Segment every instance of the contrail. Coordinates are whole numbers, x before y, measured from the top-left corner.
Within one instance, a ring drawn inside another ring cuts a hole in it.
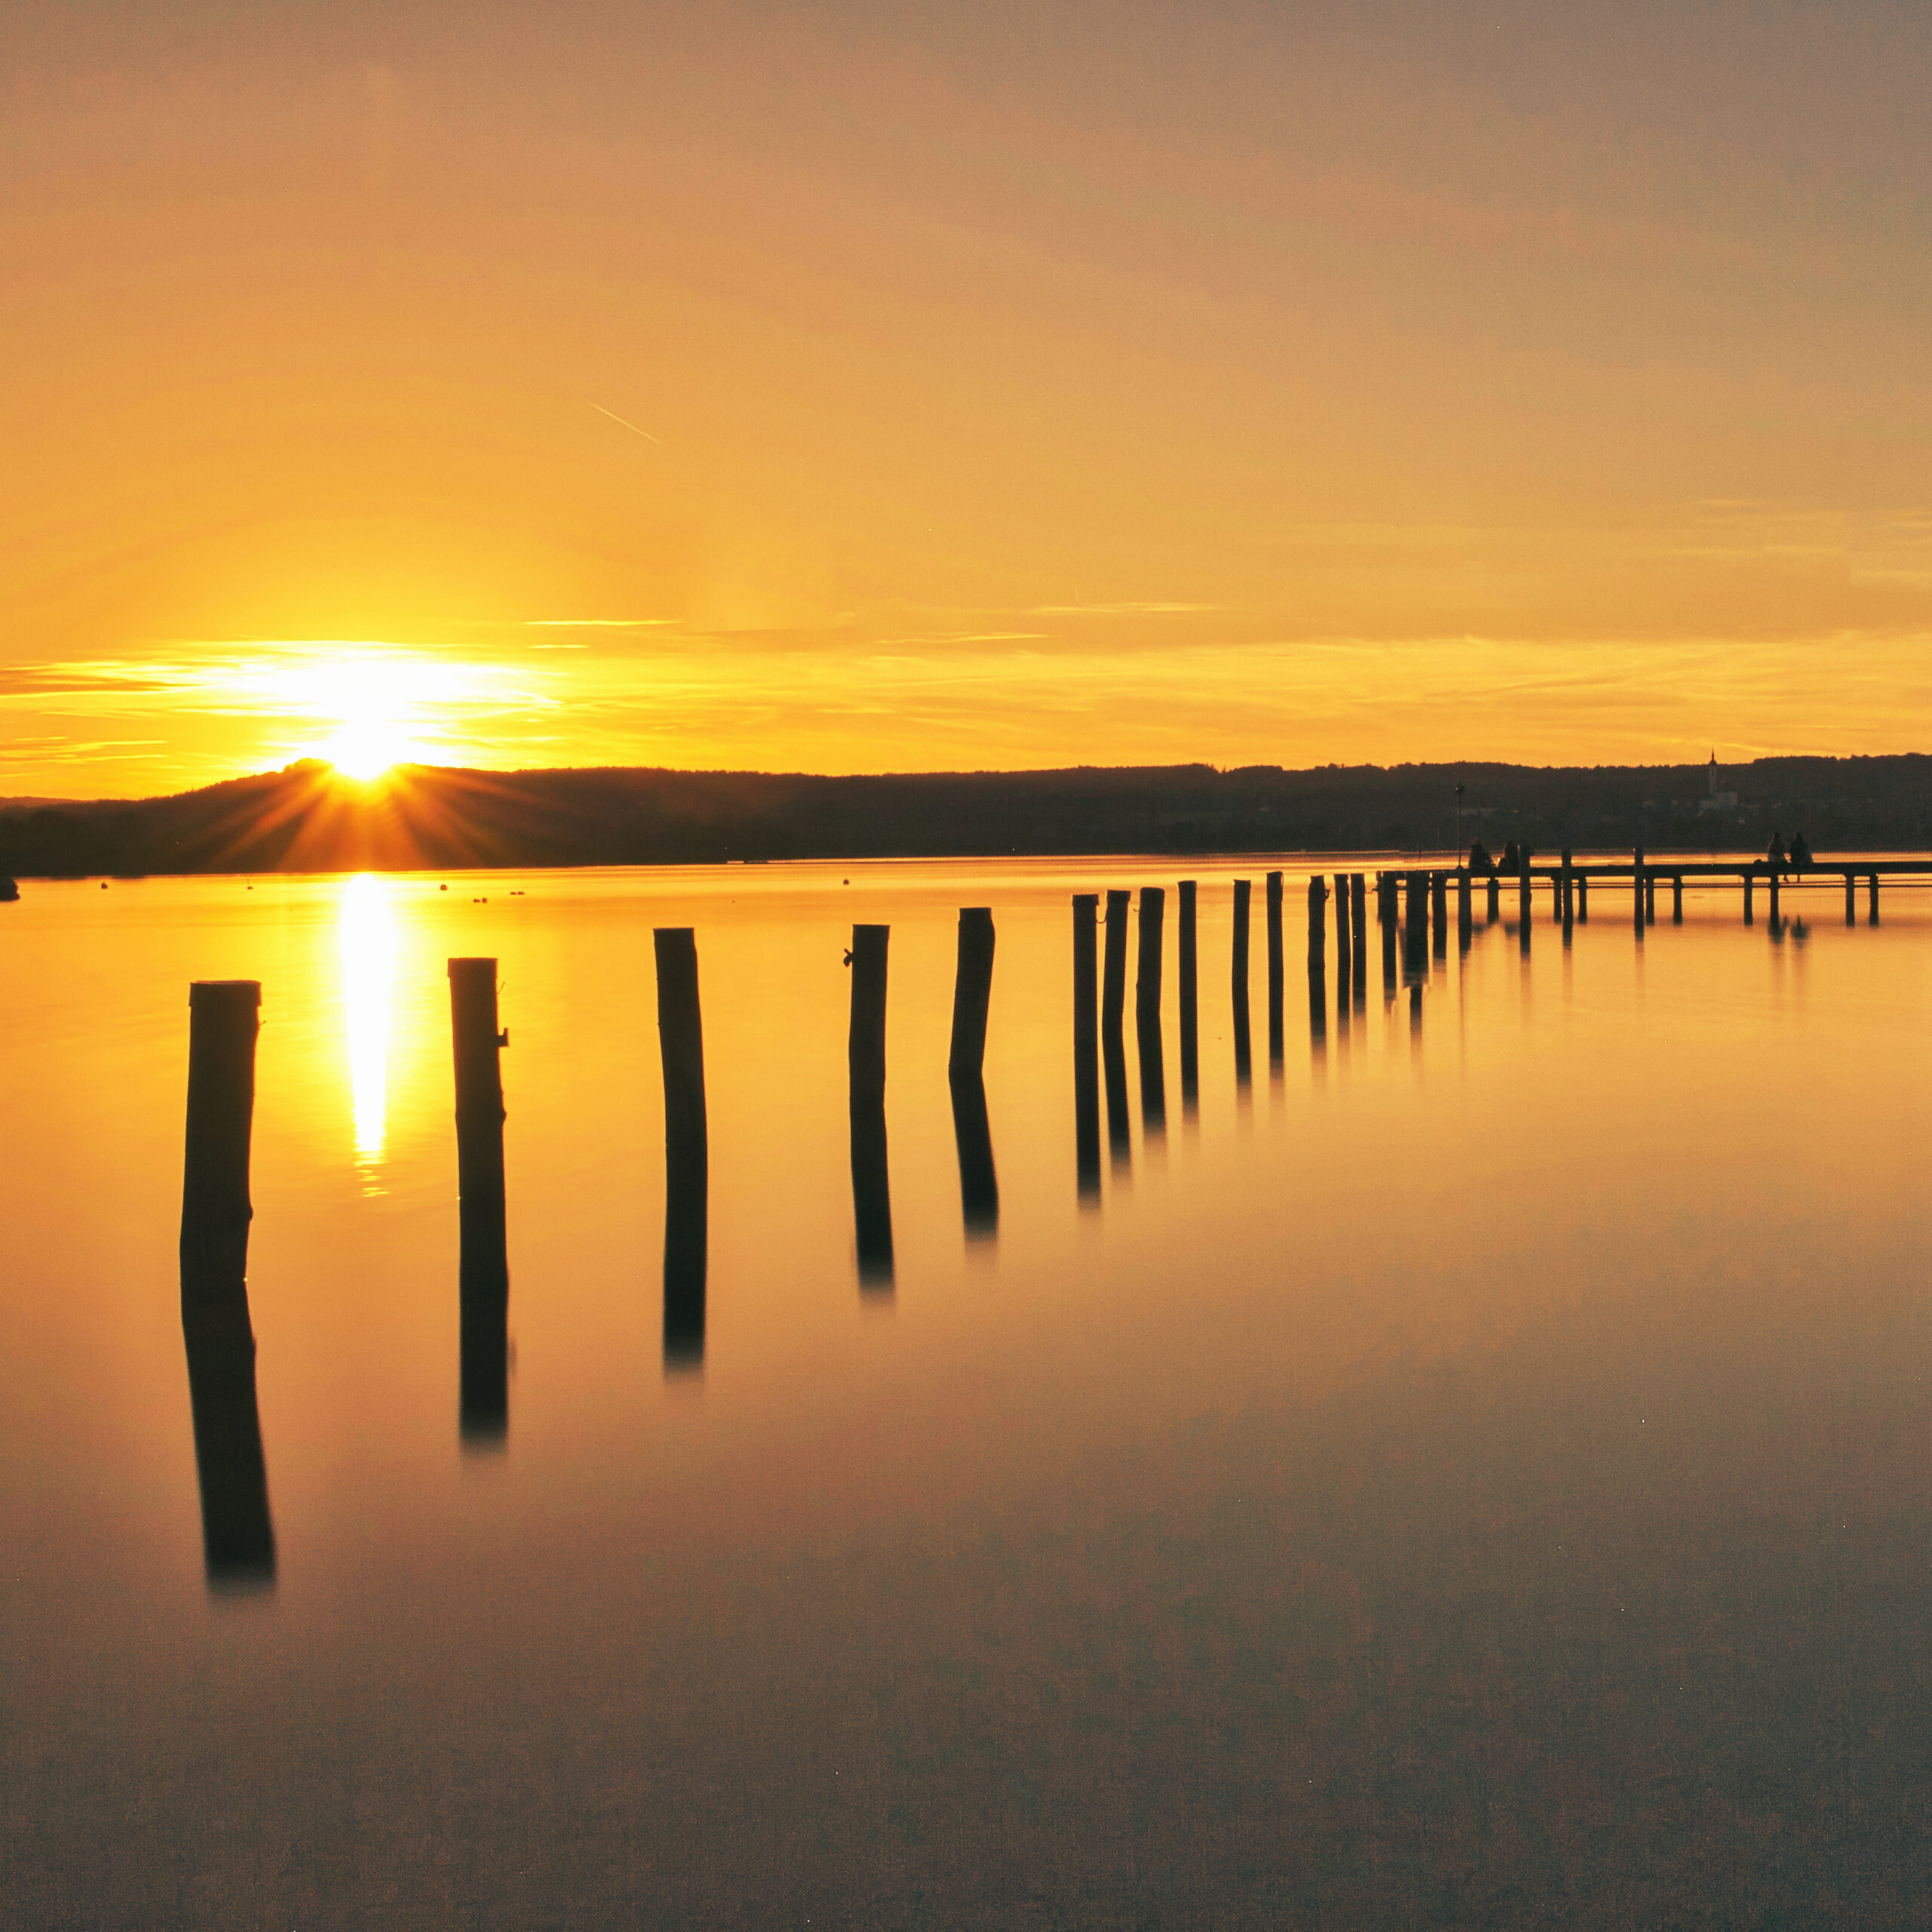
[[[591,399],[586,398],[592,408],[612,420],[660,447],[663,446],[660,438]]]

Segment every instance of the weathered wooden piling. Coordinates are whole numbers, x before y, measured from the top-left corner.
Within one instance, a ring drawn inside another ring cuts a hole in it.
[[[1589,917],[1588,897],[1589,881],[1587,874],[1579,874],[1576,881],[1576,892],[1578,923],[1587,923]]]
[[[1642,937],[1645,925],[1644,852],[1641,846],[1634,848],[1633,868],[1633,913],[1634,928],[1637,937]]]
[[[1251,881],[1244,878],[1234,881],[1231,981],[1232,1002],[1238,1088],[1245,1088],[1251,1076],[1251,1013],[1249,993],[1249,932]]]
[[[1377,874],[1378,914],[1382,949],[1382,964],[1385,1004],[1393,1001],[1398,985],[1397,932],[1398,924],[1395,879],[1393,873],[1384,872]]]
[[[851,980],[848,1048],[849,1088],[854,1103],[882,1100],[886,1088],[886,1026],[889,934],[888,924],[854,924],[849,955]],[[1088,921],[1089,1025],[1091,1028],[1091,920]]]
[[[1352,931],[1352,1000],[1358,1010],[1365,1008],[1367,966],[1366,928],[1366,889],[1364,874],[1358,872],[1349,875],[1350,921]]]
[[[982,1072],[995,951],[995,936],[990,907],[962,908],[959,912],[955,988],[949,1064],[949,1076],[977,1075]]]
[[[1338,998],[1344,1004],[1352,968],[1352,928],[1348,877],[1345,873],[1337,873],[1334,878]]]
[[[1161,995],[1164,890],[1158,887],[1143,887],[1140,895],[1138,956],[1136,989],[1137,1030],[1143,1031],[1150,1025],[1158,1029]]]
[[[180,1304],[203,1527],[205,1574],[211,1588],[219,1591],[265,1586],[274,1578],[275,1556],[255,1383],[255,1351],[245,1281],[251,1217],[250,1168],[255,1054],[261,995],[257,981],[198,982],[190,986],[189,1057],[180,1251]]]
[[[1124,1001],[1127,937],[1131,892],[1111,889],[1106,895],[1101,1020],[1104,1029],[1118,1030],[1123,1023]]]
[[[1672,924],[1681,925],[1683,922],[1683,875],[1679,872],[1672,875]]]
[[[884,1110],[889,926],[881,924],[854,924],[849,956],[852,978],[848,1043],[850,1147],[857,1269],[862,1291],[890,1290],[895,1278],[890,1193],[888,1146]],[[1091,1022],[1091,900],[1088,901],[1088,1009]]]
[[[251,1220],[250,1169],[256,1044],[259,1029],[260,982],[214,981],[193,983],[189,989],[189,1057],[180,1247],[184,1291],[226,1300],[245,1296],[247,1247]]]
[[[1277,870],[1266,875],[1266,910],[1268,968],[1268,1013],[1269,1061],[1271,1070],[1280,1069],[1284,1060],[1284,958],[1282,917],[1283,892],[1282,874]]]
[[[1561,873],[1558,915],[1567,925],[1573,920],[1574,875],[1571,848],[1561,848],[1560,857]]]
[[[1868,924],[1875,927],[1879,922],[1879,873],[1875,869],[1869,875]]]
[[[1074,957],[1074,1058],[1075,1061],[1077,1192],[1083,1205],[1098,1201],[1100,1183],[1099,1072],[1097,1043],[1097,894],[1078,894],[1072,900]]]
[[[1447,874],[1438,870],[1430,875],[1432,925],[1432,949],[1434,958],[1439,959],[1447,958]]]
[[[1326,1038],[1326,911],[1328,890],[1325,879],[1318,873],[1310,875],[1307,889],[1307,971],[1312,1038],[1318,1045]]]
[[[448,959],[458,1162],[460,1337],[459,1431],[465,1445],[485,1447],[503,1441],[508,1427],[507,1269],[503,1130],[506,1117],[500,1058],[508,1035],[499,1029],[495,958]]]
[[[666,1369],[695,1366],[703,1360],[706,1328],[708,1261],[708,1138],[698,966],[693,928],[658,928],[654,934],[666,1124],[666,1225],[664,1254],[663,1349]]]
[[[1781,918],[1780,905],[1781,877],[1774,866],[1768,874],[1769,918],[1774,926]]]
[[[1654,925],[1656,915],[1655,893],[1657,875],[1654,871],[1645,874],[1644,899],[1645,924]]]
[[[1493,869],[1487,878],[1486,921],[1492,925],[1500,918],[1500,875]]]
[[[1466,868],[1459,869],[1457,875],[1457,927],[1459,952],[1467,952],[1472,942],[1473,923],[1471,877]]]
[[[1844,924],[1848,928],[1856,924],[1856,875],[1848,870],[1844,875]]]
[[[1519,926],[1525,931],[1528,929],[1532,917],[1532,879],[1530,851],[1525,847],[1519,848],[1521,854],[1518,880]]]
[[[1196,920],[1196,881],[1184,879],[1178,883],[1177,982],[1183,1111],[1191,1116],[1197,1107],[1198,1084],[1198,967]]]
[[[1426,977],[1427,971],[1428,922],[1428,875],[1420,870],[1407,872],[1404,881],[1404,946],[1403,966],[1405,980],[1414,982]]]
[[[1743,875],[1743,922],[1748,925],[1755,923],[1754,901],[1755,877],[1755,872],[1748,871]]]

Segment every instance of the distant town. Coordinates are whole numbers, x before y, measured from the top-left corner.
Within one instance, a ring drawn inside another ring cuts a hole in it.
[[[564,866],[915,857],[1356,851],[1444,857],[1479,838],[1494,852],[1511,840],[1535,850],[1746,854],[1801,833],[1814,853],[1917,850],[1932,843],[1932,755],[1912,754],[1855,758],[1778,758],[1734,765],[1546,768],[1478,763],[1219,770],[1208,765],[844,777],[629,768],[493,772],[414,765],[363,786],[312,761],[165,798],[90,802],[0,801],[0,873],[27,878],[199,872]]]

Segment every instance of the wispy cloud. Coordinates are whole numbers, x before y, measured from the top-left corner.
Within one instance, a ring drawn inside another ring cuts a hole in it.
[[[1156,601],[1120,601],[1107,602],[1033,606],[1029,614],[1038,616],[1120,616],[1208,614],[1220,611],[1226,607],[1215,604]]]
[[[602,628],[628,629],[666,627],[676,624],[677,620],[663,617],[641,618],[575,617],[572,618],[525,620],[525,628]]]

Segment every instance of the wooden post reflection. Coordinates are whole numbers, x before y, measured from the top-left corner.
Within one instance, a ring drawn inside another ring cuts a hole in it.
[[[663,1267],[663,1354],[667,1370],[701,1365],[705,1349],[708,1256],[708,1137],[697,958],[693,929],[657,929],[654,934],[666,1117],[666,1223]]]
[[[884,1102],[886,1081],[885,1033],[889,927],[881,924],[854,924],[849,958],[853,977],[848,1044],[850,1146],[857,1269],[862,1291],[891,1293],[895,1279]]]
[[[997,1236],[999,1207],[998,1192],[983,1081],[977,1070],[952,1078],[950,1084],[965,1234],[969,1242],[990,1240]]]
[[[1099,1068],[1097,1014],[1097,894],[1078,894],[1073,897],[1074,986],[1074,1042],[1077,1191],[1083,1206],[1097,1203],[1100,1189]]]
[[[205,1577],[215,1590],[260,1587],[272,1583],[276,1560],[255,1384],[255,1351],[246,1284],[248,1241],[252,1214],[249,1184],[255,1056],[260,993],[257,981],[202,982],[191,985],[189,1062],[180,1256],[181,1311],[203,1527]]]

